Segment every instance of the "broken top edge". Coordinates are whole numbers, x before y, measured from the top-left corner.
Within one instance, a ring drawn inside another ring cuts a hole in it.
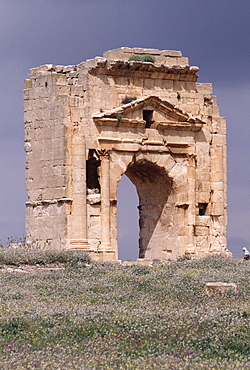
[[[99,61],[104,60],[112,61],[116,60],[123,61],[128,61],[131,56],[135,54],[142,55],[148,54],[153,56],[156,64],[174,65],[185,66],[189,66],[188,58],[182,56],[182,52],[174,50],[162,50],[150,48],[142,48],[136,47],[132,48],[126,47],[120,47],[120,48],[108,50],[103,53],[103,57],[97,57],[85,60],[76,65],[72,65],[66,66],[62,69],[62,65],[59,71],[58,66],[51,64],[47,64],[34,68],[30,70],[32,74],[39,72],[39,73],[54,72],[61,72],[65,73],[67,72],[76,70],[76,68],[86,67],[93,66]]]

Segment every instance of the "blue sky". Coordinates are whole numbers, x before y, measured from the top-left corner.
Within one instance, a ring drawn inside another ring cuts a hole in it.
[[[228,245],[236,256],[241,256],[242,245],[250,246],[250,160],[250,67],[250,0],[91,0],[0,0],[0,66],[1,70],[0,109],[1,114],[0,135],[1,180],[0,185],[0,239],[5,243],[8,236],[21,236],[25,234],[25,202],[27,197],[25,189],[25,155],[23,149],[23,103],[22,98],[23,80],[28,76],[30,68],[49,63],[68,65],[75,64],[102,54],[107,50],[123,46],[181,50],[184,56],[189,57],[190,64],[200,66],[199,82],[213,82],[214,93],[218,98],[221,114],[227,117],[228,164]],[[127,244],[131,246],[137,242],[132,237],[136,231],[132,231],[132,226],[137,223],[135,214],[121,218],[120,233]],[[132,194],[125,183],[125,194],[126,204]],[[130,209],[135,209],[135,200],[131,200]],[[127,220],[133,225],[126,225]]]

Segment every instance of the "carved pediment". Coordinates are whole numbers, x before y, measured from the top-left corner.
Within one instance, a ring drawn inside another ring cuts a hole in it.
[[[120,126],[128,126],[149,128],[164,129],[189,130],[198,131],[206,123],[197,117],[194,117],[178,108],[167,101],[161,100],[157,95],[144,98],[138,99],[108,111],[98,114],[93,117],[94,121],[97,125]]]

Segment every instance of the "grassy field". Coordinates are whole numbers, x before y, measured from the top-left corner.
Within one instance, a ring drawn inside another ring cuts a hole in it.
[[[75,255],[60,257],[51,252],[50,257],[40,256],[37,261],[35,253],[28,252],[22,253],[13,251],[6,258],[6,252],[0,252],[0,308],[0,369],[9,369],[156,369],[250,369],[250,262],[216,257],[193,261],[187,260],[162,264],[158,262],[151,267],[140,265],[124,266],[108,263],[88,263],[86,256]],[[205,283],[211,281],[234,282],[238,285],[238,291],[222,297],[215,296],[207,297],[204,293]],[[43,264],[45,259],[47,264],[58,261],[66,264],[64,269],[56,270],[36,269],[25,272],[6,270],[3,265],[15,262],[16,265],[29,262]]]

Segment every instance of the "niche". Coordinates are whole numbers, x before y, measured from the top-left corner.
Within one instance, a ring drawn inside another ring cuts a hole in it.
[[[100,160],[98,154],[97,154],[95,149],[89,149],[88,160],[87,158],[86,165],[86,178],[88,193],[100,193],[99,171],[100,164]]]
[[[198,203],[199,215],[200,216],[205,216],[207,213],[207,208],[208,204],[206,203]]]
[[[153,123],[154,123],[153,118],[153,110],[143,110],[143,119],[146,123],[146,124],[145,128],[150,128]]]

